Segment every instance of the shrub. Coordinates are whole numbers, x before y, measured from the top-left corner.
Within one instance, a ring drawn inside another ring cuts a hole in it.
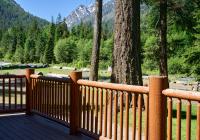
[[[62,63],[69,63],[73,62],[74,59],[77,58],[77,48],[76,44],[72,41],[68,39],[63,39],[59,40],[56,44],[56,45],[54,49],[54,54],[57,62]]]

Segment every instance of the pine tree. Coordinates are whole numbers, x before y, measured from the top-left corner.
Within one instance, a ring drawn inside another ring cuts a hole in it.
[[[159,67],[160,69],[160,75],[164,76],[168,76],[168,72],[167,59],[167,0],[160,0],[160,19],[159,23],[160,25],[159,24],[160,40],[160,45],[159,43],[160,49],[159,47],[160,51]]]
[[[13,58],[15,59],[12,61],[17,62],[24,63],[24,58],[22,54],[24,54],[24,50],[23,50],[22,46],[18,46],[16,50]]]
[[[52,22],[50,26],[50,29],[47,42],[45,49],[44,56],[44,63],[49,64],[53,63],[54,59],[55,60],[53,51],[54,49],[55,32],[55,24]]]
[[[35,52],[36,50],[35,54],[35,58],[36,60],[34,61],[38,62],[42,62],[42,59],[44,55],[45,47],[44,47],[46,44],[47,40],[45,35],[43,34],[45,33],[40,32],[38,35],[38,37],[36,43],[36,47],[34,48],[36,48]]]
[[[34,40],[30,37],[29,36],[26,40],[24,50],[24,61],[28,63],[33,61],[34,57],[34,54],[35,56],[33,49],[34,51],[35,44]]]
[[[130,84],[135,85],[139,85],[143,82],[139,80],[142,79],[141,70],[141,58],[139,54],[140,54],[140,0],[124,0],[123,2],[120,0],[116,0],[115,15],[115,28],[114,43],[113,56],[112,73],[111,78],[112,82]]]
[[[64,21],[62,22],[61,22],[56,25],[55,36],[55,41],[56,43],[59,39],[63,39],[69,36],[69,33],[67,25]]]

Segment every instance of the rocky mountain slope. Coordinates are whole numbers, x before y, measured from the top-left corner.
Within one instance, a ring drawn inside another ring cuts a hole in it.
[[[73,11],[65,18],[65,22],[67,23],[68,27],[71,27],[78,24],[82,21],[82,22],[93,21],[95,9],[95,4],[92,4],[88,6],[82,5],[81,5],[78,7]],[[108,0],[104,2],[103,7],[103,22],[111,21],[110,22],[111,24],[114,20],[114,14],[115,4],[114,0]],[[147,12],[148,8],[145,4],[141,4],[141,14],[143,15]]]
[[[82,21],[84,22],[88,21],[92,21],[95,10],[95,4],[92,4],[88,6],[82,5],[81,5],[78,7],[68,15],[65,19],[65,21],[69,27],[73,27],[71,26],[78,24]],[[114,16],[114,0],[110,0],[108,1],[103,4],[103,21],[109,20],[113,18]]]

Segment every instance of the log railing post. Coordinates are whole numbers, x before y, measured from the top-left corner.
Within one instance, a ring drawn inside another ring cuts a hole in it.
[[[167,77],[157,76],[152,76],[150,77],[149,86],[149,140],[165,140],[166,138],[166,130],[167,108],[166,101],[167,101],[166,97],[162,94],[162,91],[167,88],[168,88],[168,79]]]
[[[80,72],[74,71],[70,73],[70,77],[72,81],[71,88],[70,101],[71,99],[70,110],[70,134],[74,134],[77,133],[79,127],[79,123],[80,119],[79,121],[80,116],[78,115],[81,115],[79,103],[80,99],[80,92],[79,85],[77,83],[78,80],[82,78],[82,72]]]
[[[31,88],[31,80],[30,75],[33,74],[34,74],[34,69],[26,69],[26,74],[25,72],[26,78],[26,114],[29,115],[31,114],[31,91],[32,93]]]

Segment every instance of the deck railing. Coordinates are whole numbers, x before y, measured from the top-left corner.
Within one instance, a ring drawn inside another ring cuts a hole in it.
[[[181,139],[181,133],[184,133],[186,136],[186,140],[195,139],[195,137],[194,135],[192,139],[191,136],[191,120],[194,119],[191,112],[192,111],[192,107],[195,107],[196,113],[196,136],[196,140],[200,140],[200,93],[196,92],[186,91],[177,90],[167,89],[162,92],[168,99],[167,108],[168,106],[168,110],[167,129],[167,138],[168,140],[172,140],[172,135],[173,137],[172,130],[173,129],[172,127],[173,119],[172,121],[173,115],[173,103],[176,103],[176,129],[176,133],[173,135],[176,135],[176,139],[179,140]],[[186,131],[184,132],[182,128],[183,128],[181,124],[182,124],[181,118],[183,115],[182,111],[183,105],[186,109],[186,124],[185,129]],[[195,132],[192,133],[195,134]]]
[[[149,92],[148,87],[117,84],[109,83],[97,82],[85,80],[79,80],[76,82],[80,85],[81,95],[80,93],[81,99],[81,110],[80,121],[81,119],[80,127],[80,131],[86,134],[91,134],[100,136],[103,140],[105,138],[117,140],[117,139],[121,140],[136,139],[142,139],[142,125],[145,133],[145,140],[148,136],[148,106],[149,108],[148,99],[148,94]],[[146,108],[142,114],[143,107],[142,102],[142,96],[146,97],[145,98]],[[138,97],[138,105],[136,101]],[[144,120],[143,125],[142,124],[142,119]],[[137,116],[138,113],[138,118]],[[137,123],[136,121],[137,118]]]
[[[187,140],[193,139],[200,140],[200,92],[194,92],[168,89],[168,82],[167,77],[154,76],[149,78],[149,87],[117,84],[82,80],[82,72],[72,72],[67,78],[59,78],[34,75],[34,70],[27,69],[26,75],[19,76],[11,75],[0,75],[0,113],[24,111],[28,114],[35,113],[51,119],[68,126],[71,134],[75,134],[78,132],[88,135],[96,139],[109,140],[111,139],[116,140],[145,140],[164,140],[181,139],[182,134],[185,133]],[[195,136],[192,137],[191,128],[191,121],[195,120],[196,129]],[[183,129],[182,122],[184,118],[186,119],[185,130]],[[182,110],[183,105],[186,108],[185,117]],[[175,129],[174,126],[174,113],[176,118]],[[174,103],[177,103],[177,109],[173,108]],[[195,110],[197,115],[193,116],[194,110]],[[176,133],[172,131],[176,129]],[[196,106],[196,108],[191,107]]]
[[[0,113],[9,113],[25,111],[26,109],[26,79],[25,75],[0,75]]]
[[[31,90],[32,88],[31,97],[31,102],[30,109],[31,107],[31,112],[37,113],[41,115],[60,122],[69,126],[70,118],[69,119],[70,111],[70,97],[71,79],[68,77],[64,78],[48,77],[36,75],[32,75],[30,76],[31,82]]]

